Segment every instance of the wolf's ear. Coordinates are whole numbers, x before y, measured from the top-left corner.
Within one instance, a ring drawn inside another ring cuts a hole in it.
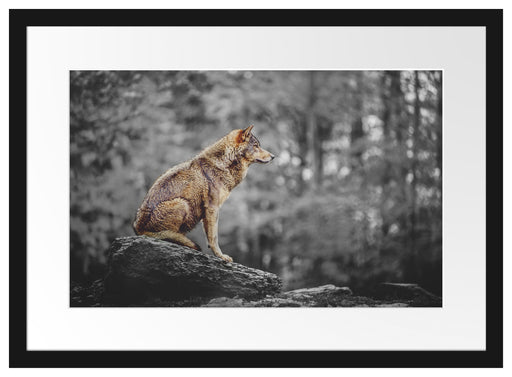
[[[242,131],[241,136],[241,141],[245,141],[245,140],[249,139],[251,132],[254,126],[252,125],[246,128],[246,129]]]

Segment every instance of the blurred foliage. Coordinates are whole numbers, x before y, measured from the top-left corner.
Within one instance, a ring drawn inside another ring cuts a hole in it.
[[[71,276],[73,281],[91,281],[103,275],[106,261],[105,252],[113,238],[134,234],[131,225],[138,207],[154,180],[170,167],[189,158],[233,129],[255,124],[254,132],[263,146],[278,157],[272,164],[251,166],[246,178],[221,209],[219,236],[222,249],[240,263],[272,271],[282,276],[286,289],[332,283],[363,291],[375,283],[385,281],[417,283],[441,295],[442,204],[441,199],[442,156],[441,127],[441,73],[437,71],[215,71],[194,72],[72,71],[70,75],[71,241]],[[208,252],[199,225],[190,236]]]

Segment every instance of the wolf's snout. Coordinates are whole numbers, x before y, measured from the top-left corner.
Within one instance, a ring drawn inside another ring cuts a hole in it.
[[[265,164],[271,162],[275,157],[273,154],[269,153],[267,154],[269,155],[262,159],[258,158],[257,157],[256,162],[263,163]]]

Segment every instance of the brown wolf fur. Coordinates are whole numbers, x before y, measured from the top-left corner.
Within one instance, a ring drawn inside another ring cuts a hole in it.
[[[150,189],[137,212],[136,219],[133,225],[136,234],[149,236],[169,241],[200,250],[198,245],[184,235],[194,228],[198,222],[202,221],[208,244],[216,256],[232,263],[232,258],[222,252],[218,244],[218,223],[219,209],[231,192],[243,179],[246,175],[248,167],[255,162],[268,164],[274,157],[271,153],[261,148],[257,139],[251,133],[252,125],[244,130],[234,130],[190,160],[173,167],[158,178]]]

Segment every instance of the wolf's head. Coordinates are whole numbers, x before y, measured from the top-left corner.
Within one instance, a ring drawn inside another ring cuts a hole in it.
[[[233,135],[237,144],[237,150],[239,155],[250,163],[267,163],[273,160],[275,156],[271,153],[261,147],[259,141],[251,132],[253,128],[253,125],[251,125],[243,130],[241,129],[233,131]]]

